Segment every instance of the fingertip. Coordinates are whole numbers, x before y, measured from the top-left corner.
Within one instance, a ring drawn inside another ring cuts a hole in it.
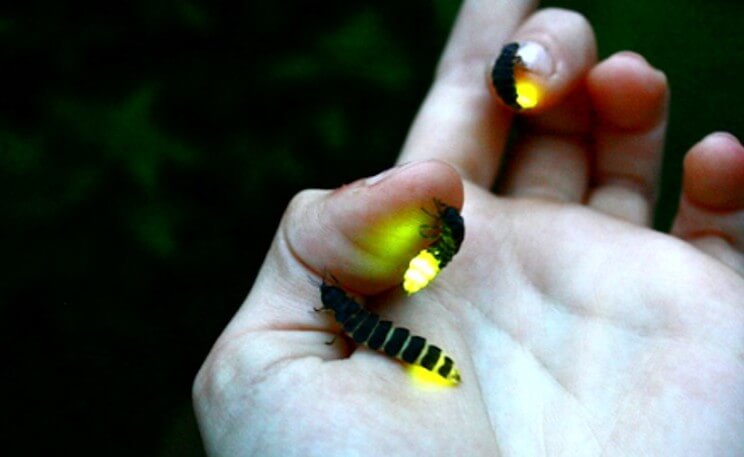
[[[435,159],[401,165],[374,177],[362,179],[333,191],[307,191],[299,194],[290,205],[283,225],[289,247],[299,261],[317,273],[330,272],[347,288],[363,294],[378,293],[399,283],[408,261],[427,243],[420,235],[419,227],[430,221],[426,211],[434,212],[434,198],[460,209],[463,203],[463,184],[457,171],[449,164]]]
[[[587,87],[597,114],[605,124],[621,130],[645,131],[658,125],[665,117],[668,94],[668,83],[665,73],[654,68],[639,54],[629,51],[623,51],[615,54],[599,64],[589,72],[587,79]]]
[[[716,132],[708,135],[690,149],[684,159],[684,169],[683,190],[689,200],[705,208],[721,211],[744,209],[744,148],[735,136],[727,132]]]
[[[542,113],[554,106],[565,98],[583,77],[596,60],[596,42],[593,30],[588,20],[582,15],[573,11],[556,8],[548,8],[539,11],[529,18],[516,32],[512,40],[502,48],[491,69],[492,92],[501,102],[512,110],[531,115]]]

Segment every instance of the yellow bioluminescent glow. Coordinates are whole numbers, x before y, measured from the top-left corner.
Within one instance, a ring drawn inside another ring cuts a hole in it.
[[[521,108],[526,109],[534,108],[538,103],[541,93],[541,91],[537,84],[531,81],[523,79],[517,79],[515,87],[517,94],[517,98],[516,102],[520,105]]]
[[[442,387],[452,387],[457,385],[460,381],[460,376],[455,368],[447,380],[433,371],[430,371],[418,365],[408,365],[407,368],[408,373],[416,386],[421,388]]]
[[[400,267],[410,261],[412,253],[411,249],[420,243],[420,225],[426,222],[427,216],[416,207],[411,208],[383,215],[375,219],[372,224],[366,224],[357,231],[352,241],[363,249],[364,253],[369,255],[371,261],[365,262],[366,268],[365,275],[372,278],[388,277],[392,269]]]
[[[415,293],[426,287],[438,274],[440,270],[439,265],[439,261],[428,250],[423,250],[409,262],[409,266],[404,275],[403,287],[406,292],[410,295]]]

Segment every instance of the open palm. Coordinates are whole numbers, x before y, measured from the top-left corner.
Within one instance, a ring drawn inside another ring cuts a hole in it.
[[[568,455],[736,455],[742,452],[740,436],[743,429],[742,309],[744,293],[741,277],[678,240],[608,218],[577,206],[504,201],[495,203],[485,195],[482,208],[476,202],[469,227],[476,249],[465,250],[457,265],[481,263],[475,257],[491,258],[492,266],[483,269],[453,268],[447,279],[453,282],[441,294],[461,320],[460,331],[471,356],[481,399],[499,448],[507,455],[563,454]],[[467,283],[470,276],[471,286],[465,290],[455,285]]]
[[[534,2],[509,2],[509,15],[495,2],[466,2],[441,62],[437,79],[414,124],[396,169],[333,191],[304,191],[292,202],[248,298],[215,345],[194,384],[195,409],[209,455],[506,455],[741,455],[744,451],[744,285],[741,262],[744,148],[728,135],[713,134],[691,149],[685,163],[685,187],[672,236],[648,229],[666,121],[666,78],[637,55],[622,53],[596,64],[592,29],[578,14],[549,9],[529,15]],[[369,297],[368,306],[444,348],[455,359],[464,380],[455,388],[425,387],[413,382],[400,363],[340,338],[332,317],[312,311],[321,304],[317,282],[330,271],[344,288]],[[541,40],[553,56],[555,73],[546,79],[545,103],[517,127],[520,133],[508,161],[502,160],[512,115],[490,95],[474,61],[489,62],[509,35],[519,40]],[[394,228],[425,223],[425,209],[435,197],[462,208],[467,233],[460,252],[428,289],[404,298],[398,287],[405,263],[426,241]]]

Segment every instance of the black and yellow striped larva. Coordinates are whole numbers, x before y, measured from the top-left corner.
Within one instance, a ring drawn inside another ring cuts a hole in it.
[[[384,353],[391,357],[413,365],[417,365],[439,376],[451,384],[458,384],[461,380],[459,372],[455,366],[453,359],[446,355],[439,347],[428,343],[426,339],[420,336],[412,335],[408,329],[395,326],[388,320],[381,320],[379,315],[366,309],[339,287],[328,283],[324,281],[320,286],[322,306],[315,311],[332,311],[337,322],[342,326],[343,330],[355,343],[364,345],[371,349]]]
[[[409,266],[404,274],[403,289],[410,295],[414,294],[427,286],[452,259],[459,250],[464,238],[465,231],[463,218],[457,209],[446,204],[439,200],[434,200],[436,214],[431,215],[437,221],[432,225],[421,225],[420,233],[422,237],[434,239],[433,243],[423,250],[409,262]]]

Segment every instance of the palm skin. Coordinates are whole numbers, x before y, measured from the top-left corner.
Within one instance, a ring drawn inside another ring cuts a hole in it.
[[[275,340],[294,340],[319,347],[332,333],[293,329],[264,333],[248,333],[229,342],[229,382],[220,385],[220,404],[226,407],[227,434],[219,437],[223,448],[214,455],[480,455],[741,455],[742,449],[744,386],[742,319],[744,283],[733,271],[675,238],[611,218],[578,205],[499,198],[466,183],[466,239],[459,254],[431,287],[408,299],[391,294],[372,303],[380,313],[434,340],[453,355],[461,370],[464,382],[455,388],[421,388],[407,377],[402,366],[381,354],[359,347],[347,358],[309,356],[285,359],[266,368],[260,375],[249,369],[259,363],[253,350],[242,359],[240,347],[275,346]],[[278,309],[299,306],[276,295],[262,298]],[[317,305],[317,294],[308,295],[307,310]],[[328,332],[334,329],[329,316]]]
[[[471,246],[459,260],[482,268],[459,272],[473,274],[469,287],[455,287],[469,282],[465,275],[451,270],[452,290],[462,294],[472,315],[465,317],[465,338],[497,444],[509,455],[599,455],[604,453],[626,455],[734,455],[742,451],[737,432],[744,431],[741,322],[744,291],[741,279],[730,270],[671,237],[611,219],[580,206],[499,200],[475,191],[467,195],[474,206],[467,214]],[[499,260],[489,267],[472,255]],[[461,308],[463,300],[453,294],[453,312]]]

